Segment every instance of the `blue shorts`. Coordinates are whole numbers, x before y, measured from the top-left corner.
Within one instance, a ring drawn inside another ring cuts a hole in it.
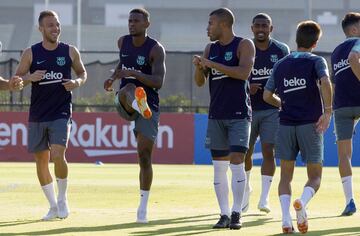
[[[50,149],[50,145],[55,144],[61,145],[67,147],[70,134],[71,126],[71,119],[56,119],[58,120],[43,122],[29,122],[28,129],[28,150],[30,153],[34,153]]]
[[[352,139],[353,134],[354,134],[356,124],[360,117],[360,107],[356,106],[358,107],[345,107],[334,110],[334,122],[336,139],[337,141],[342,140]]]
[[[135,112],[131,114],[128,113],[119,101],[117,94],[115,97],[115,101],[114,102],[119,115],[120,116],[124,119],[128,121],[133,121],[135,122],[135,126],[133,131],[136,137],[137,133],[140,133],[151,140],[155,142],[157,135],[158,131],[159,121],[160,112],[156,112],[152,109],[152,116],[150,119],[146,119],[141,116],[138,112]]]
[[[323,139],[323,134],[317,133],[315,123],[302,125],[294,126],[290,126],[280,125],[277,135],[275,149],[275,158],[284,160],[295,161],[297,156],[300,150],[301,156],[304,163],[323,163],[323,154],[324,150]]]
[[[277,131],[279,126],[279,110],[277,109],[267,109],[269,110],[253,111],[252,116],[251,128],[250,141],[250,146],[253,146],[256,142],[258,136],[260,136],[260,140],[262,144],[263,143],[275,144],[275,140]]]
[[[246,119],[219,120],[213,119],[209,119],[208,122],[207,132],[205,144],[205,147],[212,150],[228,150],[231,152],[239,152],[246,153],[249,146],[250,128],[250,122]]]

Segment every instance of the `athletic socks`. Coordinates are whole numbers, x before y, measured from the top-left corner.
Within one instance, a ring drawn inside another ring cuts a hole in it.
[[[306,206],[311,199],[315,194],[315,190],[311,187],[309,186],[305,186],[302,194],[300,199],[303,204],[304,207],[306,207]]]
[[[147,205],[148,203],[149,193],[151,191],[140,190],[140,201],[139,210],[144,211],[148,210],[147,209]]]
[[[245,189],[246,179],[246,175],[243,162],[240,164],[230,164],[230,168],[232,172],[232,182],[231,187],[232,185],[233,199],[233,203],[232,212],[237,212],[241,214],[242,203],[244,195]]]
[[[260,199],[260,203],[267,204],[269,201],[269,193],[272,182],[273,176],[270,176],[262,175],[262,187]]]
[[[350,200],[353,199],[352,181],[352,177],[351,175],[349,176],[343,177],[341,178],[343,187],[343,190],[345,195],[346,201],[346,205],[349,204]]]
[[[290,209],[291,195],[287,194],[284,194],[279,196],[281,206],[282,214],[282,222],[288,224],[292,222],[292,218],[290,213]]]
[[[213,160],[214,172],[214,187],[219,206],[221,211],[221,215],[227,215],[229,218],[230,216],[229,201],[228,197],[229,191],[227,175],[227,171],[229,166],[229,161],[217,161]]]
[[[66,197],[67,193],[67,178],[63,179],[57,178],[58,192],[58,196],[57,201],[60,202],[65,202],[67,199],[67,195]]]
[[[56,201],[54,187],[53,182],[50,183],[46,185],[42,186],[41,186],[44,193],[50,205],[50,208],[57,208],[57,203]]]

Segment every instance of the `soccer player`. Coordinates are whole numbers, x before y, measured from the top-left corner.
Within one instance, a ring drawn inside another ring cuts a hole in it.
[[[198,86],[203,86],[208,79],[209,81],[210,95],[210,106],[208,118],[208,123],[206,139],[206,147],[210,149],[212,157],[214,169],[214,187],[221,213],[220,219],[212,228],[221,228],[240,229],[242,225],[241,220],[241,209],[245,187],[246,177],[244,166],[244,159],[249,143],[251,113],[250,100],[248,89],[248,79],[254,62],[255,50],[253,42],[248,39],[244,39],[235,35],[233,31],[234,15],[228,8],[220,8],[210,13],[207,30],[211,42],[206,46],[203,56],[195,55],[193,59],[193,63],[196,67],[194,80]],[[229,165],[232,172],[231,186],[233,194],[233,206],[230,214],[228,195],[228,190],[227,172]]]
[[[346,40],[336,47],[331,56],[331,63],[333,71],[334,97],[334,117],[335,131],[338,150],[339,167],[339,171],[341,178],[346,201],[346,206],[341,215],[348,216],[356,212],[356,207],[354,201],[352,185],[352,169],[351,165],[352,151],[352,139],[354,132],[355,126],[360,116],[360,66],[359,60],[360,56],[360,13],[351,12],[346,14],[342,21],[342,28],[346,36]]]
[[[252,168],[252,156],[257,138],[260,136],[261,146],[263,158],[261,170],[262,189],[258,206],[258,210],[268,213],[270,212],[269,199],[269,193],[276,166],[274,159],[274,149],[275,137],[278,127],[278,123],[279,109],[276,107],[267,103],[263,99],[263,89],[272,71],[274,63],[290,53],[289,46],[270,37],[270,35],[273,29],[271,17],[267,14],[263,13],[259,13],[253,18],[251,28],[254,36],[253,40],[256,50],[255,64],[250,77],[250,92],[251,104],[253,112],[252,117],[249,149],[246,154],[245,161],[245,169],[247,178],[243,203],[242,211],[245,212],[249,209],[249,199],[251,191],[250,180],[250,172]]]
[[[159,98],[158,91],[163,85],[165,74],[165,51],[162,45],[154,39],[147,35],[147,30],[150,24],[150,14],[144,9],[134,9],[130,11],[128,23],[129,30],[129,34],[119,38],[118,43],[120,61],[113,75],[104,82],[104,89],[108,91],[112,90],[111,86],[115,80],[121,79],[120,89],[115,98],[115,104],[120,116],[126,120],[135,122],[134,134],[135,134],[137,141],[138,158],[140,167],[140,173],[139,177],[140,183],[140,204],[137,211],[137,223],[147,223],[147,207],[150,189],[152,184],[153,174],[151,158],[155,140],[157,136],[160,111],[159,110]]]
[[[61,29],[58,15],[53,11],[47,10],[41,12],[38,18],[39,30],[42,35],[42,41],[24,50],[15,74],[24,77],[24,85],[31,84],[31,101],[29,114],[28,139],[28,151],[34,154],[36,162],[37,171],[37,175],[43,191],[50,205],[50,211],[41,219],[48,220],[56,218],[66,218],[69,214],[69,210],[67,198],[68,172],[68,168],[65,156],[69,138],[71,125],[72,104],[72,90],[79,87],[85,83],[87,75],[78,50],[73,46],[64,43],[59,41]],[[55,172],[58,188],[58,195],[56,200],[55,194],[53,180],[49,170],[49,163],[50,159],[54,162]],[[72,79],[71,67],[78,78]]]
[[[275,148],[275,157],[280,159],[281,170],[279,188],[279,195],[282,212],[282,225],[283,233],[292,233],[293,229],[291,215],[289,210],[291,198],[291,183],[293,176],[296,157],[301,152],[302,160],[306,165],[308,178],[300,198],[295,200],[293,204],[296,212],[297,220],[297,227],[301,233],[306,233],[308,229],[308,221],[305,208],[320,186],[322,170],[323,154],[323,134],[329,125],[332,109],[331,103],[332,97],[331,83],[329,79],[329,75],[327,65],[325,59],[311,53],[321,35],[321,28],[315,21],[304,21],[298,24],[296,36],[297,49],[298,50],[285,57],[275,64],[271,76],[267,82],[263,96],[265,101],[274,106],[281,108],[280,113],[280,123]]]

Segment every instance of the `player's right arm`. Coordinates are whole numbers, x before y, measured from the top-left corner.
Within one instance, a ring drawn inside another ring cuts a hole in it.
[[[195,72],[194,79],[196,84],[200,87],[204,85],[208,77],[209,73],[209,68],[206,68],[201,65],[201,56],[197,55],[194,55],[193,59],[193,63],[195,66]],[[205,49],[203,54],[203,58],[208,58],[209,53],[211,44],[208,44]]]
[[[33,73],[32,74],[28,74],[30,70],[30,68],[32,61],[32,52],[31,48],[26,48],[28,49],[25,49],[20,59],[20,61],[17,67],[15,75],[18,76],[22,77],[24,80],[24,87],[32,82],[33,82],[41,80],[44,75],[46,72],[46,70],[37,70]]]
[[[263,100],[266,102],[276,107],[280,108],[281,106],[281,100],[275,93],[275,80],[274,76],[275,72],[275,67],[274,65],[274,70],[267,82],[265,88],[264,87]]]
[[[115,69],[114,70],[113,74],[109,78],[104,81],[104,89],[107,91],[113,91],[112,85],[115,80],[118,79],[122,79],[119,76],[119,70],[121,63],[121,56],[119,60],[119,61]],[[117,44],[119,51],[121,50],[123,40],[124,36],[123,36],[119,38]]]

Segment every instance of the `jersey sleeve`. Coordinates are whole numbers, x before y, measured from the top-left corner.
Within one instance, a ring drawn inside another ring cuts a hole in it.
[[[315,69],[317,74],[317,78],[319,79],[325,76],[328,76],[329,78],[329,72],[326,60],[322,57],[317,57],[315,64]]]
[[[278,61],[277,64],[276,62],[273,68],[273,70],[265,86],[265,89],[273,93],[274,93],[276,89],[275,86],[275,78],[276,70],[278,65]]]
[[[360,39],[358,39],[353,46],[351,50],[351,51],[359,53],[360,51]]]

